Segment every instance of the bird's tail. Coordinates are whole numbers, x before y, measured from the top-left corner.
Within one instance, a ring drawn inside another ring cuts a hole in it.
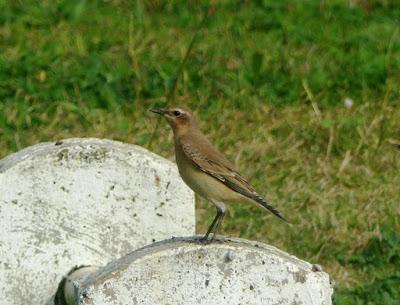
[[[277,209],[272,206],[267,202],[259,195],[256,193],[253,194],[252,199],[276,216],[289,225],[292,226],[292,225]]]

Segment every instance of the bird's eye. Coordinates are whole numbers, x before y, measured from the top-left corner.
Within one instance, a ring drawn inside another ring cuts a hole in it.
[[[173,110],[173,115],[177,117],[181,115],[181,112],[179,110],[175,110],[174,112]]]

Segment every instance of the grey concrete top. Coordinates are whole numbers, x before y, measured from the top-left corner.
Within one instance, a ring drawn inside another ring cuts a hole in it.
[[[166,304],[170,305],[189,304],[219,305],[224,304],[250,304],[254,305],[265,304],[330,305],[332,292],[328,274],[308,263],[275,248],[264,244],[237,239],[220,239],[208,245],[200,244],[197,238],[181,238],[153,244],[135,251],[120,259],[114,261],[90,275],[82,282],[76,292],[77,305],[109,305]]]
[[[136,249],[153,242],[174,236],[193,235],[195,230],[194,199],[192,191],[183,183],[174,164],[140,147],[113,141],[87,138],[89,139],[73,139],[35,145],[0,160],[0,296],[1,304],[14,305],[44,304],[55,292],[62,277],[76,265],[103,265]]]

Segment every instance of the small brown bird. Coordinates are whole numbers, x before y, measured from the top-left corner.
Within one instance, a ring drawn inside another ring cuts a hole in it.
[[[215,236],[219,229],[225,214],[225,207],[224,203],[249,202],[258,204],[265,208],[281,219],[287,222],[277,209],[268,204],[251,186],[234,168],[231,164],[223,155],[213,148],[211,144],[198,128],[195,118],[191,110],[181,106],[171,106],[165,109],[151,109],[150,111],[161,115],[165,118],[172,128],[174,135],[176,162],[181,176],[184,181],[194,192],[213,203],[217,209],[217,214],[203,239],[204,242],[211,242]],[[212,238],[208,238],[212,232]]]

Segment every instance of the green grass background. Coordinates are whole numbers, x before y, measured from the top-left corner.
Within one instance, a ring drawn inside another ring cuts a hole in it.
[[[173,158],[172,136],[166,125],[147,113],[148,109],[171,101],[191,107],[198,115],[201,128],[265,197],[278,208],[295,225],[292,230],[261,209],[250,206],[231,206],[223,228],[223,234],[264,241],[309,261],[321,264],[336,282],[335,304],[400,304],[400,174],[400,150],[391,144],[400,142],[400,4],[399,0],[205,1],[130,1],[46,0],[40,1],[0,0],[0,157],[41,141],[88,136],[115,139],[144,146],[168,158]],[[205,231],[215,211],[211,204],[198,200],[198,232]],[[344,98],[351,98],[355,104],[349,109],[344,107]]]

